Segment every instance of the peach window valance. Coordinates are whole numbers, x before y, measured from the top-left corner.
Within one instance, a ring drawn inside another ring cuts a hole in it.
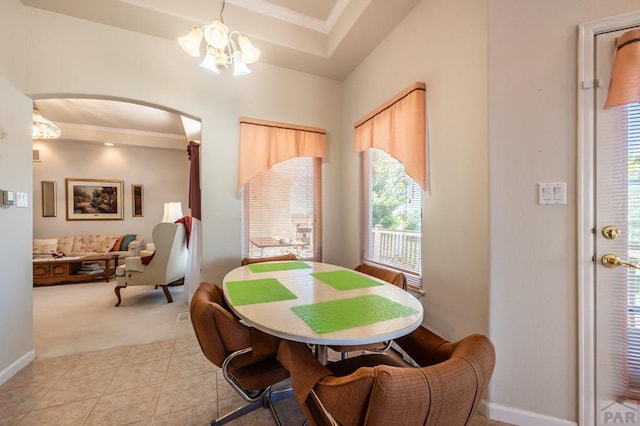
[[[252,178],[258,174],[269,169],[274,164],[297,157],[306,156],[324,158],[326,154],[326,129],[242,117],[240,121],[240,142],[238,188],[242,187]]]
[[[616,52],[613,67],[611,81],[607,98],[604,108],[608,108],[640,102],[640,29],[633,29],[622,34],[616,41]]]
[[[426,97],[426,85],[422,82],[416,82],[355,123],[354,152],[360,152],[368,148],[379,148],[390,154],[404,165],[405,172],[421,186],[424,191],[426,187],[427,142]]]

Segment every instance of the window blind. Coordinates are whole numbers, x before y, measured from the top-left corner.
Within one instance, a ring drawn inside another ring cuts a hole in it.
[[[627,210],[628,218],[628,258],[636,265],[640,264],[640,104],[636,103],[624,108],[626,115],[626,129],[628,160],[628,193],[627,200],[628,206]],[[625,309],[620,311],[623,316],[626,312],[626,339],[626,380],[627,396],[639,399],[640,395],[640,270],[628,268],[627,277],[626,293],[623,297],[626,302]]]
[[[244,187],[244,234],[243,257],[266,257],[290,252],[302,259],[321,261],[321,210],[321,162],[320,158],[304,157],[297,157],[276,164],[252,178]]]

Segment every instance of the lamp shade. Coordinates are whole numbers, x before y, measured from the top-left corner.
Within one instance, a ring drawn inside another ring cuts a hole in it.
[[[203,37],[202,29],[195,27],[184,37],[179,37],[178,41],[180,46],[189,54],[195,57],[200,57],[200,44]]]
[[[182,210],[181,206],[181,202],[164,202],[164,212],[162,222],[172,223],[184,216]]]
[[[630,104],[640,101],[640,75],[638,72],[640,65],[640,29],[636,29],[625,32],[617,39],[616,48],[611,80],[607,99],[604,106],[605,110],[607,108]]]

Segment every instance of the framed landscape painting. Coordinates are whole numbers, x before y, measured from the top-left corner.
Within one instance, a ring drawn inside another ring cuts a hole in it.
[[[67,220],[123,220],[123,190],[124,186],[122,180],[90,179],[66,178],[66,204]]]

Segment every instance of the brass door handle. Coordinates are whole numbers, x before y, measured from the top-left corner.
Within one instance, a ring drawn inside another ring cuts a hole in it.
[[[620,266],[625,266],[636,269],[640,269],[640,266],[634,264],[628,261],[622,260],[615,254],[606,254],[601,258],[601,262],[604,266],[608,268],[612,268]]]

